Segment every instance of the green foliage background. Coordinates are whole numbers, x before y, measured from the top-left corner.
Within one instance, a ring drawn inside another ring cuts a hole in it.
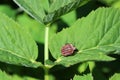
[[[120,56],[116,54],[109,54],[110,56],[103,55],[104,53],[109,52],[114,52],[114,50],[111,50],[111,46],[109,50],[103,50],[103,48],[106,48],[101,46],[102,44],[102,41],[100,47],[98,48],[102,50],[103,51],[95,50],[91,50],[92,55],[83,51],[83,53],[87,53],[86,55],[87,56],[87,60],[91,60],[90,56],[91,58],[92,56],[92,60],[100,59],[101,61],[95,62],[92,61],[86,62],[86,56],[84,61],[82,61],[84,63],[78,63],[81,62],[79,58],[80,55],[81,60],[85,56],[84,54],[79,54],[75,56],[66,58],[59,55],[59,48],[61,48],[61,44],[63,46],[66,42],[66,39],[68,33],[74,35],[80,33],[75,31],[82,25],[77,25],[77,23],[81,23],[85,25],[86,24],[86,26],[85,26],[81,29],[80,30],[88,28],[91,23],[87,23],[87,21],[90,22],[88,20],[83,18],[84,19],[86,23],[83,23],[79,20],[75,23],[76,20],[82,17],[86,17],[87,15],[92,16],[92,14],[88,14],[93,10],[95,10],[100,7],[112,7],[117,8],[115,9],[120,8],[120,0],[90,0],[88,3],[67,14],[64,15],[57,20],[51,25],[50,30],[49,38],[51,39],[50,44],[50,52],[51,50],[50,58],[53,62],[57,58],[56,63],[51,63],[51,61],[48,61],[48,64],[52,65],[57,65],[55,66],[54,67],[50,69],[51,79],[52,80],[56,79],[57,80],[69,80],[72,78],[75,80],[109,80],[118,80],[120,77],[120,73],[119,75],[120,69],[119,70],[120,64]],[[16,23],[12,24],[21,27],[25,30],[17,29],[18,35],[22,36],[21,37],[20,38],[28,37],[27,38],[27,39],[23,41],[20,42],[26,45],[22,46],[25,52],[26,52],[27,54],[28,50],[25,46],[30,45],[33,47],[30,47],[31,53],[34,53],[35,57],[34,55],[31,61],[30,57],[32,55],[28,54],[26,55],[22,54],[19,55],[20,51],[19,48],[15,52],[19,52],[18,55],[22,57],[22,59],[19,57],[18,61],[12,63],[16,63],[17,65],[8,64],[6,63],[0,62],[0,70],[1,68],[0,75],[0,80],[36,80],[43,79],[44,72],[42,68],[28,68],[31,66],[32,67],[42,66],[41,63],[43,63],[44,53],[43,49],[44,47],[44,33],[45,27],[42,23],[38,23],[41,22],[46,23],[50,22],[52,18],[54,21],[54,17],[53,15],[57,14],[57,12],[61,11],[58,7],[62,5],[60,4],[59,3],[57,7],[51,6],[49,11],[48,6],[44,6],[48,3],[47,2],[43,2],[43,8],[47,11],[48,9],[47,16],[44,10],[42,14],[40,10],[38,13],[33,13],[35,18],[37,17],[38,22],[30,16],[25,12],[19,8],[18,7],[12,0],[1,0],[0,3],[0,12],[4,13],[11,18],[20,24],[21,25],[16,25]],[[85,46],[84,44],[81,46],[75,44],[79,50],[87,48],[92,46],[93,48],[92,43],[88,41],[84,43],[89,43],[92,45]],[[101,12],[97,12],[103,16],[103,17],[99,17],[95,19],[105,20],[104,19],[108,18],[108,24],[109,22],[110,24],[109,20],[114,19],[110,17],[104,17],[104,16]],[[23,31],[23,33],[27,33],[23,30],[27,31],[31,34],[33,39],[26,35],[23,36],[19,34],[22,34],[18,31]],[[19,61],[22,61],[21,60],[25,61],[22,63],[26,66],[30,66],[26,67],[19,66]],[[36,45],[33,40],[34,39],[35,40],[38,46],[38,59],[37,56],[37,48],[33,46]],[[8,47],[5,47],[6,49],[11,50],[11,43],[10,42]],[[1,55],[0,59],[4,61],[8,58],[6,57],[2,57]],[[120,25],[119,23],[115,23],[118,24],[118,25],[113,25],[109,27],[116,26],[118,27],[115,29],[119,29],[119,25]],[[109,10],[109,12],[114,12],[110,15],[116,14],[118,14],[114,11]],[[69,39],[67,42],[71,43],[75,41]],[[34,62],[37,57],[37,61],[42,62],[40,63],[34,63]],[[67,27],[72,26],[69,30],[69,32],[68,29],[63,30],[63,28],[69,28]],[[12,33],[12,29],[16,28],[15,26],[11,26],[14,28],[9,29]],[[65,13],[63,12],[62,14],[59,14],[55,17],[58,17]],[[54,46],[58,46],[55,52],[53,49],[56,47]],[[76,30],[72,30],[75,28],[71,28],[76,25]],[[60,43],[57,37],[61,38],[61,42]],[[57,66],[58,65],[56,64],[60,64],[65,65],[63,66]],[[99,54],[98,54],[94,56],[93,55],[99,52],[101,53]],[[112,61],[115,58],[110,58],[115,56],[116,60]],[[119,20],[117,16],[114,20]],[[110,32],[112,33],[108,33],[108,35],[113,34],[115,33]],[[93,16],[90,21],[94,20]],[[15,43],[20,46],[19,42]],[[103,60],[104,61],[110,61],[108,62],[101,62]],[[54,36],[54,40],[50,38]],[[33,9],[37,12],[38,9]],[[76,39],[75,40],[79,39],[76,35]],[[6,37],[2,38],[5,39],[9,39]],[[37,16],[37,14],[41,14],[42,15]],[[85,32],[80,31],[81,34]],[[53,41],[57,43],[54,45]],[[28,58],[24,59],[24,57],[25,56]],[[42,6],[38,6],[39,9]],[[56,9],[56,13],[52,13],[55,11]],[[51,16],[53,16],[49,19],[47,19]],[[110,40],[112,38],[106,38],[108,39]],[[74,62],[72,63],[75,59],[76,63]],[[66,65],[69,68],[65,68]],[[63,36],[62,35],[62,34],[67,34]],[[26,65],[28,63],[31,65]],[[88,74],[91,72],[93,74]],[[5,44],[8,44],[6,41]],[[17,47],[16,45],[12,45],[12,46],[16,46]],[[1,16],[5,16],[3,15],[1,14]],[[9,23],[9,21],[5,23]],[[5,51],[3,52],[7,54]],[[56,35],[54,34],[59,33]],[[95,37],[94,35],[92,38]],[[104,41],[106,37],[103,41],[104,44]],[[24,42],[27,41],[28,43]],[[67,10],[67,8],[64,9]],[[0,24],[0,25],[4,25],[2,24]],[[90,34],[89,31],[88,34]],[[116,46],[115,43],[114,46]],[[119,47],[116,48],[119,49]],[[8,28],[10,27],[5,27]],[[119,31],[118,34],[119,36]],[[7,35],[2,35],[5,36]],[[110,43],[109,41],[108,44]]]

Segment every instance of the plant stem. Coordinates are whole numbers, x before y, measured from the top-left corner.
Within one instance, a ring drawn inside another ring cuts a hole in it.
[[[47,63],[46,65],[46,60],[50,59],[49,58],[49,53],[48,46],[49,42],[48,44],[49,34],[49,30],[50,24],[47,24],[45,28],[45,40],[44,53],[44,64],[46,67]],[[49,80],[49,69],[45,68],[44,69],[45,73],[44,74],[44,80]]]
[[[49,70],[47,69],[43,70],[45,71],[44,80],[49,80]]]
[[[46,66],[46,60],[50,59],[49,58],[48,43],[49,35],[49,28],[50,24],[47,24],[45,28],[45,40],[44,53],[44,63]]]

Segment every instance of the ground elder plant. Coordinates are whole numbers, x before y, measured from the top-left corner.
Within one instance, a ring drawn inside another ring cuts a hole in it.
[[[71,11],[75,10],[79,7],[80,9],[88,3],[91,1],[89,0],[13,0],[20,8],[30,15],[33,19],[25,19],[23,22],[19,17],[18,22],[10,18],[5,14],[1,12],[0,13],[0,61],[4,63],[19,66],[23,66],[27,68],[37,69],[39,68],[43,70],[43,72],[37,71],[38,72],[44,75],[41,77],[27,76],[23,74],[22,76],[18,76],[17,74],[9,75],[5,72],[1,70],[0,73],[0,80],[119,80],[120,78],[120,72],[119,74],[120,69],[116,70],[112,73],[110,66],[107,66],[103,64],[106,63],[108,64],[113,63],[118,60],[119,62],[120,48],[120,10],[119,8],[109,7],[100,7],[95,10],[92,10],[87,16],[79,18],[75,20],[73,20],[73,25],[68,18],[74,15],[70,15],[66,20],[66,18],[62,16],[66,14],[72,13]],[[40,27],[44,27],[43,32],[41,32],[40,33],[38,28],[39,35],[44,34],[44,38],[42,37],[37,38],[35,37],[33,38],[30,31],[28,31],[24,25],[26,24],[20,24],[21,20],[23,23],[27,21],[30,27],[32,25],[33,30],[35,26],[33,24],[37,22],[38,26],[40,23]],[[56,32],[56,28],[55,27],[52,31],[52,26],[55,26],[55,22],[61,18],[67,23],[68,22],[69,27],[63,29],[59,32],[55,33]],[[44,49],[39,50],[37,43],[36,45],[36,40],[38,42],[42,42],[44,45]],[[45,53],[43,54],[45,55],[37,57],[40,53],[37,53],[41,50]],[[43,62],[36,59],[38,58],[43,59]],[[111,70],[112,74],[106,75],[106,73],[110,73]],[[35,72],[32,72],[31,75],[36,74]],[[32,24],[30,24],[29,20],[31,20]],[[115,65],[120,67],[119,65],[115,64]],[[34,21],[32,20],[35,19]]]

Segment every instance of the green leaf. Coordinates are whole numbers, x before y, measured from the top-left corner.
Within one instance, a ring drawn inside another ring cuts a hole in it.
[[[120,52],[120,26],[120,11],[119,9],[109,8],[100,8],[95,11],[93,11],[85,18],[84,18],[77,20],[73,26],[69,28],[65,29],[59,33],[54,36],[53,39],[51,39],[49,46],[52,56],[56,59],[55,63],[57,64],[61,64],[65,66],[69,66],[77,63],[90,60],[101,61],[110,61],[115,59],[108,56],[107,55],[107,54],[112,53]],[[65,57],[61,55],[61,49],[66,43],[70,43],[75,46],[78,50],[79,51],[75,54],[71,56]]]
[[[120,73],[116,73],[108,80],[119,80],[120,78]]]
[[[13,78],[10,80],[38,80],[38,79],[31,77],[27,76],[23,76],[21,77],[17,75],[12,75],[14,76],[10,76]]]
[[[83,62],[85,63],[80,64],[78,68],[78,72],[80,73],[83,73],[88,67],[88,62]]]
[[[12,64],[25,66],[30,67],[37,67],[41,65],[42,64],[35,61],[38,55],[38,51],[37,46],[35,42],[32,38],[30,34],[22,28],[16,23],[12,20],[10,19],[5,15],[1,13],[0,12],[1,17],[0,15],[0,61]]]
[[[50,4],[49,6],[49,0],[41,0],[41,3],[43,4],[41,4],[45,11],[48,11],[49,9]]]
[[[14,19],[15,19],[15,14],[16,16],[17,11],[12,9],[10,6],[6,5],[0,5],[0,12],[4,13],[5,14]]]
[[[0,69],[0,79],[3,80],[12,80],[11,76],[7,75],[4,71],[3,73]]]
[[[95,67],[95,62],[91,61],[89,61],[88,63],[89,65],[89,69],[91,73],[94,69]]]
[[[44,23],[43,22],[43,20],[46,15],[44,10],[42,2],[44,2],[44,0],[12,0],[23,9],[30,15],[36,19],[40,22]]]
[[[93,80],[92,74],[86,74],[88,75],[78,76],[80,75],[75,75],[73,79],[74,80]]]
[[[29,32],[32,36],[35,41],[42,43],[44,43],[44,30],[45,30],[43,26],[45,26],[41,24],[37,21],[29,17],[28,15],[24,14],[23,15],[19,15],[17,18],[17,21],[21,26],[22,27],[28,31],[29,31]]]
[[[109,6],[117,8],[120,8],[120,0],[98,0],[101,2]]]
[[[88,2],[90,0],[49,0],[51,1],[45,0],[33,0],[35,1],[31,0],[12,0],[22,8],[33,17],[39,21],[40,22],[44,23],[44,24],[52,22],[58,18],[62,15],[64,15],[64,14],[69,12],[76,8],[81,6]]]
[[[3,73],[0,69],[0,80],[37,80],[37,79],[30,77],[27,76],[21,77],[17,75],[15,75],[11,76],[4,72]]]
[[[118,0],[111,5],[111,6],[116,8],[120,8],[120,0]]]
[[[70,26],[76,21],[77,16],[76,15],[76,11],[75,10],[70,12],[69,13],[62,16],[61,19]]]
[[[91,61],[87,61],[89,62],[83,62],[83,63],[79,65],[78,70],[79,73],[83,73],[87,68],[88,70],[88,66],[91,73],[92,72],[95,66],[95,62]]]
[[[44,22],[47,23],[57,19],[58,18],[62,15],[63,15],[77,8],[78,7],[82,6],[83,5],[89,1],[90,0],[54,0],[50,6],[48,13],[49,14],[45,17]]]

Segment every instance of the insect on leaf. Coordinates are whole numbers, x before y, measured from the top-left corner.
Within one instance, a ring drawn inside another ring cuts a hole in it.
[[[69,66],[77,63],[90,60],[99,61],[110,61],[115,59],[108,56],[106,55],[109,54],[114,54],[118,52],[119,54],[120,50],[120,15],[120,11],[119,9],[109,8],[100,8],[96,10],[91,12],[88,16],[77,20],[72,26],[72,27],[65,29],[54,36],[50,43],[49,47],[52,55],[56,60],[55,63],[57,64],[61,64],[65,66]],[[61,48],[67,43],[72,44],[77,50],[78,48],[78,52],[77,52],[73,55],[65,57],[61,55]]]

